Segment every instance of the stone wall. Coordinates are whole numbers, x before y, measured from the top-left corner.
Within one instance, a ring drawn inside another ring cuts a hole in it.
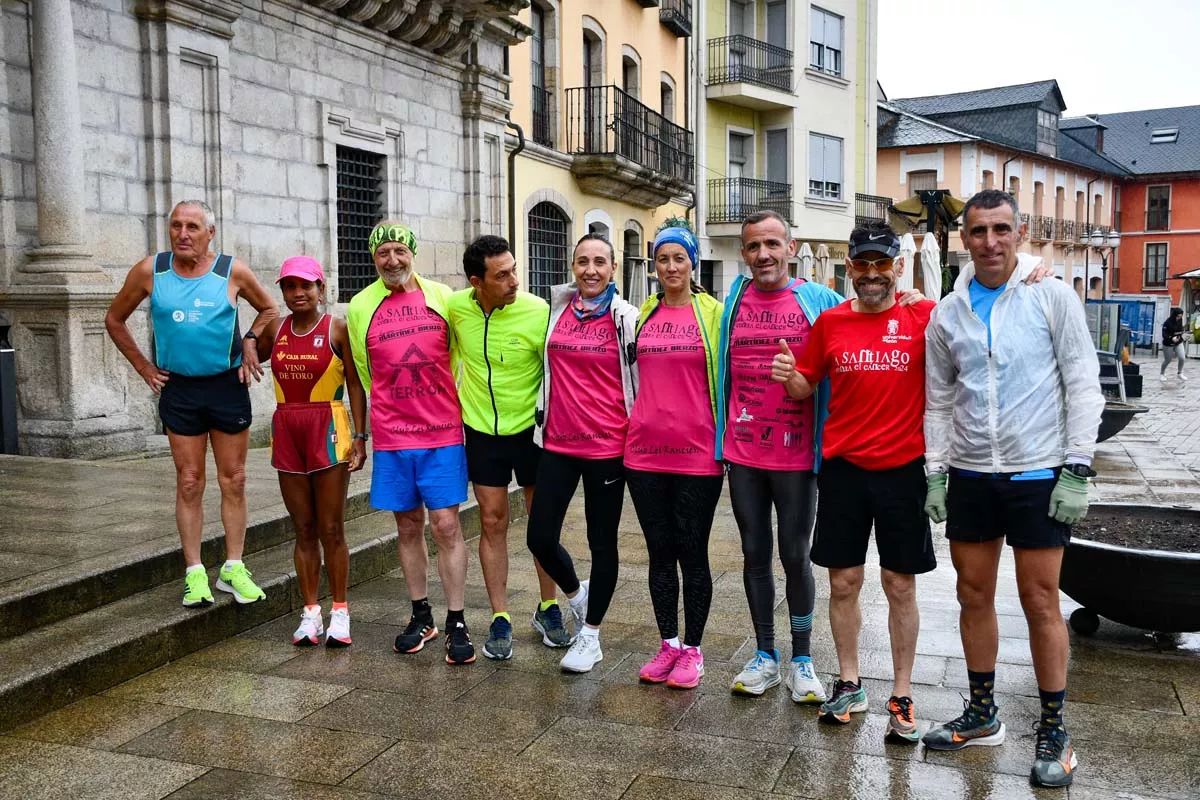
[[[281,260],[299,252],[317,257],[331,277],[330,298],[336,297],[335,144],[344,142],[388,156],[388,213],[411,224],[419,238],[418,270],[461,286],[461,253],[466,239],[477,232],[502,232],[501,122],[467,125],[463,117],[464,62],[499,65],[500,44],[481,39],[463,59],[444,58],[296,0],[218,0],[207,5],[230,13],[187,24],[144,11],[165,4],[116,0],[72,0],[85,160],[85,204],[92,256],[119,287],[129,267],[145,254],[169,248],[165,219],[175,201],[204,197],[218,214],[215,247],[248,263],[265,283],[272,283]],[[29,36],[29,3],[0,0],[0,111],[0,220],[0,295],[37,237]],[[143,382],[129,369],[128,412],[150,434],[157,428],[154,404]],[[266,383],[253,391],[257,429],[266,426],[274,395]],[[150,351],[145,307],[129,321],[144,349]],[[463,133],[473,129],[489,142],[477,147]],[[243,328],[254,317],[243,303]]]

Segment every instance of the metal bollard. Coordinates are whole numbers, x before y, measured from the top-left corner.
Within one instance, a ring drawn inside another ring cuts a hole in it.
[[[0,325],[0,453],[16,455],[18,450],[16,376],[15,371],[15,353],[9,341],[10,325]]]

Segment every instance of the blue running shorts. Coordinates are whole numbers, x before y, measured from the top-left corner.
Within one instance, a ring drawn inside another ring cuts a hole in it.
[[[467,500],[467,462],[464,444],[456,444],[435,448],[392,451],[375,451],[370,494],[370,503],[373,508],[397,512],[411,511],[422,505],[434,510],[461,504]]]

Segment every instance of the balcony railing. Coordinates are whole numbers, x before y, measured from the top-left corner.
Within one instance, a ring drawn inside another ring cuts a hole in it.
[[[660,11],[660,22],[678,37],[683,38],[692,36],[692,0],[662,0]]]
[[[740,223],[749,214],[759,210],[773,210],[792,222],[792,188],[790,184],[747,178],[726,178],[708,180],[708,223]]]
[[[877,196],[860,193],[855,194],[855,209],[856,225],[863,225],[870,221],[887,221],[887,211],[892,202],[891,197]]]
[[[1054,236],[1055,218],[1041,215],[1032,215],[1027,218],[1028,234],[1031,240],[1038,241],[1050,241]]]
[[[554,147],[551,119],[551,92],[538,86],[532,86],[532,136],[534,143],[549,147]]]
[[[1077,244],[1077,228],[1075,220],[1055,219],[1053,229],[1053,239],[1059,242]]]
[[[567,152],[573,154],[616,155],[681,181],[690,182],[692,178],[694,153],[693,133],[673,123],[614,85],[566,89],[567,108]]]
[[[1166,231],[1170,229],[1170,214],[1169,210],[1163,209],[1156,209],[1146,213],[1145,231]]]
[[[707,41],[708,69],[708,81],[709,85],[746,82],[790,93],[792,86],[793,56],[791,51],[742,35],[735,35],[711,39]]]

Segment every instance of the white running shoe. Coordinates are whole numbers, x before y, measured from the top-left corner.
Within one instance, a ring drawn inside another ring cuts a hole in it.
[[[293,644],[299,646],[314,646],[319,644],[320,638],[324,633],[324,628],[322,614],[319,607],[312,611],[306,609],[302,612],[301,623],[293,635]]]
[[[325,645],[332,648],[345,647],[352,644],[350,632],[350,619],[348,610],[340,608],[332,611]]]
[[[575,598],[568,598],[568,605],[575,622],[575,631],[577,635],[582,630],[586,620],[590,587],[590,580],[585,580],[580,582],[580,588]]]
[[[1165,373],[1165,372],[1161,373],[1160,374],[1160,381],[1164,383],[1167,382],[1168,379]]]
[[[593,667],[603,659],[598,632],[592,633],[581,632],[560,662],[560,666],[563,671],[578,673],[586,673],[591,671]]]
[[[742,671],[734,678],[731,689],[734,693],[758,696],[764,694],[766,690],[779,684],[781,680],[777,650],[773,655],[762,651],[757,651],[747,663]]]
[[[827,698],[826,692],[820,681],[816,676],[811,659],[794,660],[790,662],[786,683],[791,691],[792,700],[797,703],[824,703]]]
[[[1177,377],[1179,381],[1185,382],[1188,380],[1186,376],[1181,373],[1177,373]]]

